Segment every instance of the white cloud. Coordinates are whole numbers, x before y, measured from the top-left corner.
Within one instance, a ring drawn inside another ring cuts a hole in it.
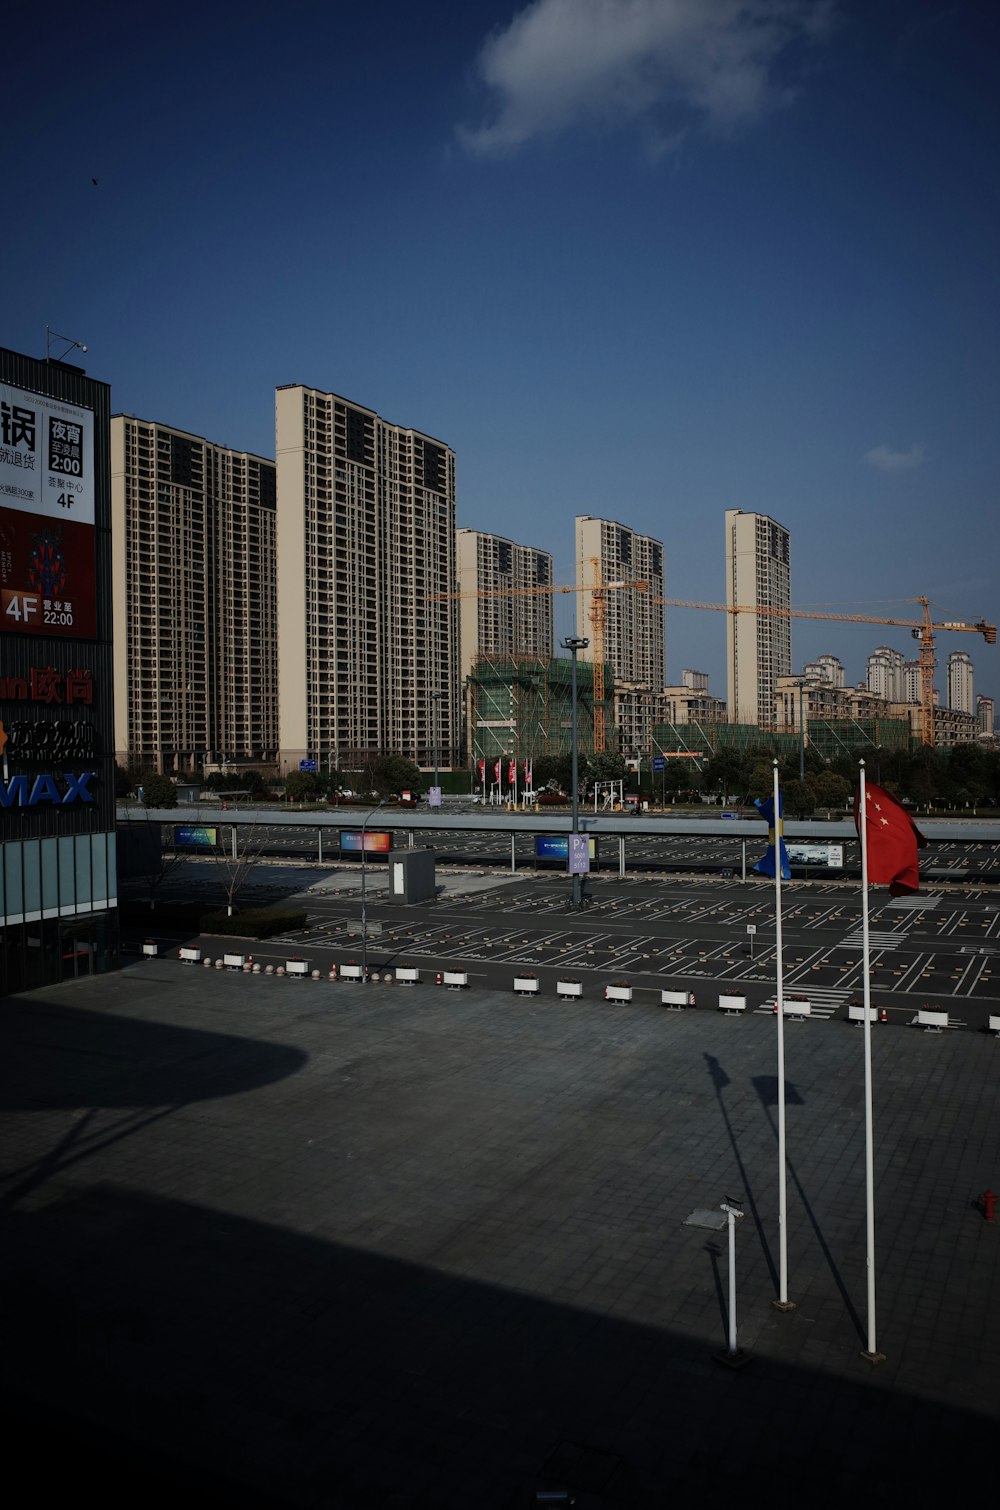
[[[513,151],[528,141],[583,126],[605,130],[637,122],[659,143],[672,143],[694,128],[726,132],[787,101],[791,91],[774,76],[778,57],[792,44],[825,36],[833,17],[833,0],[532,0],[503,31],[494,32],[483,45],[477,63],[478,73],[495,97],[495,113],[477,127],[459,129],[459,137],[469,151],[486,155]]]
[[[865,453],[864,460],[883,473],[893,473],[915,469],[923,464],[925,453],[925,447],[914,442],[909,451],[896,451],[883,444]]]

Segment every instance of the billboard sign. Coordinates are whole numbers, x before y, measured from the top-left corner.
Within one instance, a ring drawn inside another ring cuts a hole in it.
[[[551,835],[547,836],[537,836],[535,842],[535,851],[536,859],[557,860],[567,863],[569,855],[569,837],[576,837],[587,846],[587,853],[591,861],[596,860],[596,838],[586,835],[571,836],[567,835]]]
[[[389,832],[366,831],[363,836],[365,853],[388,854],[391,848],[391,836]],[[360,853],[362,849],[362,830],[351,831],[343,830],[340,833],[340,848],[342,853]]]
[[[843,845],[838,843],[798,842],[790,842],[786,839],[785,846],[790,864],[824,866],[830,869],[843,869]]]
[[[0,383],[0,625],[5,631],[44,636],[96,638],[94,422],[91,410]]]
[[[175,847],[185,847],[201,849],[214,849],[218,843],[218,830],[216,826],[193,825],[174,825],[174,841]]]

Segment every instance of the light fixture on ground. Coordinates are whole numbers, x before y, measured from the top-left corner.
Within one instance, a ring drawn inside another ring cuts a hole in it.
[[[571,791],[572,810],[571,833],[568,848],[568,864],[572,879],[572,905],[578,908],[581,904],[583,893],[582,875],[584,870],[589,870],[589,852],[585,857],[586,863],[583,869],[576,869],[582,864],[579,852],[579,801],[577,660],[578,653],[588,647],[589,639],[577,636],[568,636],[561,641],[561,647],[570,651],[572,663],[571,700],[572,711],[571,732],[571,752],[572,768]]]

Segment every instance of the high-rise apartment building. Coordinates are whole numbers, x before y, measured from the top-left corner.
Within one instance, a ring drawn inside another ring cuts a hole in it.
[[[603,592],[604,659],[612,667],[616,682],[658,691],[664,686],[665,647],[663,605],[655,601],[664,595],[664,563],[662,542],[640,534],[616,522],[588,516],[576,516],[576,583],[582,590],[577,593],[577,634],[592,641],[582,657],[593,659],[594,585],[630,581],[648,582],[648,590],[636,588],[614,589]]]
[[[602,624],[604,661],[611,668],[615,684],[615,720],[621,749],[628,755],[649,749],[655,712],[654,698],[662,692],[665,676],[665,645],[663,607],[664,563],[662,543],[616,522],[589,516],[576,516],[577,634],[591,641],[581,658],[594,661],[597,635],[595,618]],[[647,588],[610,586],[620,582],[645,582]]]
[[[922,700],[922,670],[920,661],[916,658],[904,661],[903,674],[903,701],[907,703],[915,703],[920,704]]]
[[[426,768],[434,764],[436,744],[444,766],[454,764],[459,723],[458,616],[455,561],[455,455],[446,445],[417,431],[388,423],[373,411],[336,395],[300,385],[287,385],[276,392],[277,554],[280,760],[283,769],[295,769],[302,758],[337,767],[371,751],[403,754]]]
[[[549,659],[553,651],[553,619],[552,586],[552,554],[530,547],[518,545],[501,535],[461,527],[456,533],[458,583],[461,594],[459,628],[461,652],[460,674],[463,685],[479,657],[523,656]]]
[[[845,670],[839,658],[829,653],[818,655],[815,661],[804,665],[802,674],[805,678],[814,680],[823,685],[842,690],[846,683]]]
[[[869,691],[894,703],[907,701],[905,694],[906,688],[905,665],[904,656],[897,650],[881,645],[868,657],[866,684]]]
[[[136,768],[149,764],[164,772],[190,771],[207,764],[270,765],[277,750],[275,559],[275,467],[272,461],[217,444],[162,423],[117,414],[111,420],[111,469],[114,626],[115,738],[119,761]]]
[[[966,651],[954,651],[949,653],[947,674],[948,680],[948,705],[952,710],[972,714],[976,711],[973,682],[973,662]]]
[[[992,738],[995,732],[995,703],[992,697],[980,694],[976,699],[977,732],[981,735]]]
[[[727,614],[727,700],[730,721],[775,727],[777,677],[791,674],[791,620],[779,612],[791,608],[790,565],[790,536],[788,530],[765,515],[729,509],[725,514],[726,544],[726,602],[730,608],[740,604],[745,611]],[[775,614],[758,612],[754,609],[780,610]]]

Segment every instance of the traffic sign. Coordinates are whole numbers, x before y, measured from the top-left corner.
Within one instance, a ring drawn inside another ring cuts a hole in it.
[[[652,757],[652,769],[655,773],[665,771],[666,761],[665,756],[657,755]]]

